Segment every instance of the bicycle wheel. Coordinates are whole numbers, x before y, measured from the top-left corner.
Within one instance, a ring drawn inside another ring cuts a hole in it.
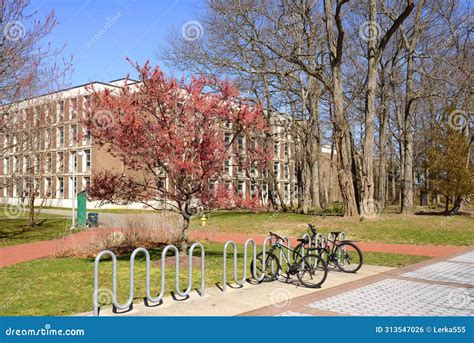
[[[297,276],[301,284],[306,287],[311,288],[319,288],[325,282],[328,272],[326,263],[319,256],[312,254],[306,256],[298,263],[302,263],[298,271]]]
[[[265,253],[265,263],[263,263],[263,258],[262,253],[258,253],[256,257],[256,267],[257,277],[261,277],[262,273],[266,274],[261,282],[270,282],[276,280],[281,270],[280,260],[272,253]],[[252,260],[250,267],[250,272],[253,277],[252,271],[253,273],[254,264],[255,260]]]
[[[354,273],[358,271],[362,267],[363,261],[363,257],[362,253],[358,247],[354,243],[348,242],[342,242],[336,246],[334,253],[334,260],[335,264],[341,271],[349,273]]]

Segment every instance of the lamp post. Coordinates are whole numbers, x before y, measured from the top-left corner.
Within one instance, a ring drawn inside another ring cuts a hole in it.
[[[77,228],[76,221],[76,212],[75,208],[77,200],[77,195],[76,176],[77,160],[77,156],[83,156],[85,152],[81,151],[72,151],[71,154],[72,160],[71,164],[72,168],[72,224],[71,229],[75,229]]]

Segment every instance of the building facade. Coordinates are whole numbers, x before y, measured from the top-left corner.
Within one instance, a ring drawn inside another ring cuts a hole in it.
[[[75,194],[86,190],[88,184],[97,172],[105,170],[123,171],[123,165],[104,149],[99,148],[82,122],[88,107],[88,87],[92,87],[96,90],[114,89],[124,85],[124,78],[106,83],[96,82],[67,89],[13,104],[8,109],[7,121],[0,133],[0,203],[23,204],[28,201],[31,192],[35,192],[35,203],[39,205],[59,207],[71,207]],[[252,196],[258,187],[262,187],[262,195],[267,201],[271,192],[282,196],[287,204],[297,203],[298,185],[298,169],[295,157],[297,142],[288,134],[289,119],[282,115],[272,116],[273,141],[273,160],[271,166],[277,185],[258,184],[259,175],[254,170],[246,171],[241,170],[230,160],[226,161],[223,167],[226,175],[226,181],[234,186],[237,192],[243,197]],[[337,188],[329,176],[330,149],[323,148],[321,155],[323,159],[323,173],[328,175],[329,187]],[[232,128],[223,128],[223,140],[229,144],[233,138]],[[240,137],[232,141],[240,147],[245,144]],[[131,208],[142,208],[140,204],[132,205]]]

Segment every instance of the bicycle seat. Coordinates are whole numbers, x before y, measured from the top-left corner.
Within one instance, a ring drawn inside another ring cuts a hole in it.
[[[309,241],[309,239],[307,238],[300,238],[296,240],[299,242],[304,243],[308,243]]]
[[[337,236],[342,233],[342,231],[334,231],[330,233]]]

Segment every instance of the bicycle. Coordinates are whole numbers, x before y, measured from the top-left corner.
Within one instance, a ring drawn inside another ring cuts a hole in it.
[[[319,256],[324,259],[328,266],[333,263],[339,270],[348,273],[355,273],[363,266],[363,255],[358,246],[351,241],[347,240],[338,241],[338,239],[342,232],[340,231],[332,231],[328,237],[334,236],[333,240],[328,238],[326,244],[323,245],[323,241],[318,242],[316,239],[317,234],[316,230],[312,224],[308,224],[309,230],[311,233],[310,238]],[[309,246],[309,239],[307,238],[298,239],[299,243],[294,250],[301,254],[302,249],[307,250]]]
[[[327,278],[327,266],[324,260],[315,254],[308,254],[304,256],[299,253],[296,253],[296,259],[291,263],[288,256],[286,254],[282,254],[288,266],[287,276],[296,275],[300,283],[304,286],[310,288],[320,288]],[[250,267],[253,271],[254,265],[261,275],[264,274],[263,282],[268,282],[276,280],[280,273],[282,267],[279,258],[273,253],[277,250],[283,251],[285,249],[290,252],[295,252],[291,248],[283,243],[285,239],[277,234],[270,232],[271,236],[276,238],[276,242],[272,244],[268,252],[265,253],[265,262],[264,260],[262,252],[256,255],[256,260],[252,260]]]

